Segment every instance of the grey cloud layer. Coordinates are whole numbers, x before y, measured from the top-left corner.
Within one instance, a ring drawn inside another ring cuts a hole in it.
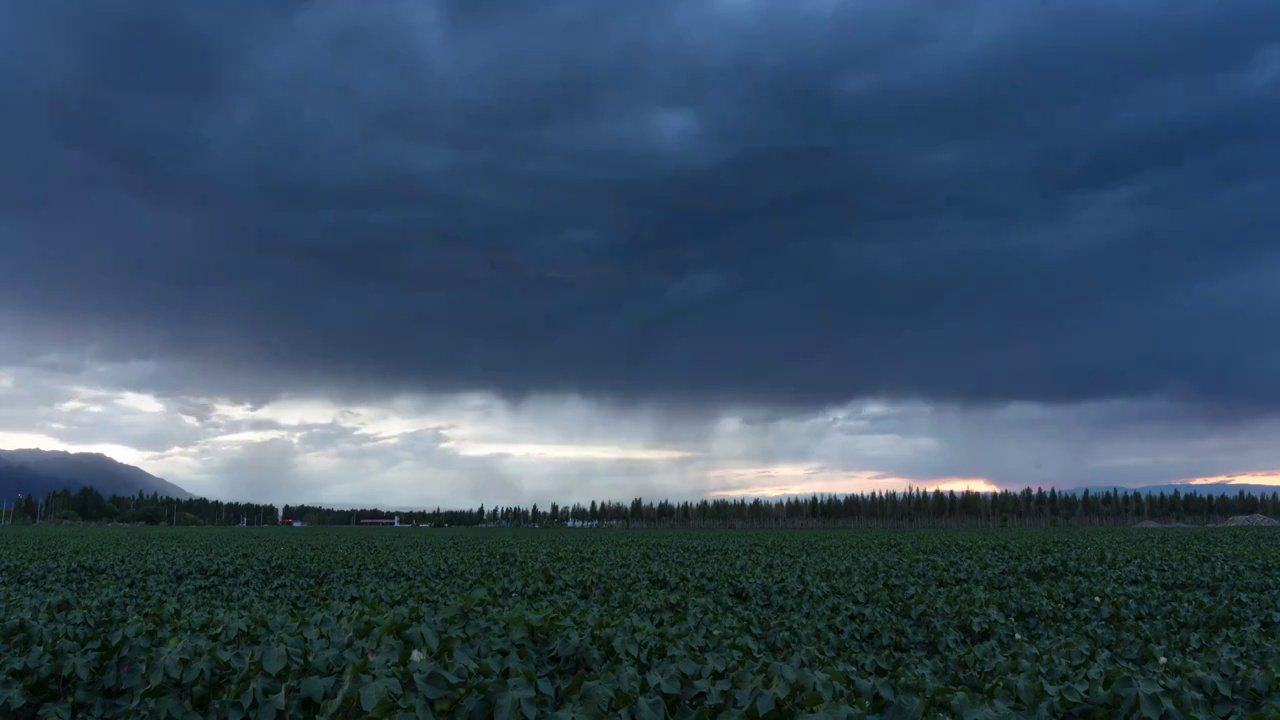
[[[1007,487],[1159,484],[1185,478],[1280,468],[1280,454],[1272,440],[1280,430],[1280,418],[1256,419],[1225,428],[1215,419],[1187,418],[1160,403],[1111,402],[1056,408],[1025,404],[996,408],[960,408],[911,403],[898,405],[856,403],[825,413],[681,424],[586,402],[508,404],[494,398],[416,398],[364,409],[365,416],[292,413],[281,402],[268,407],[266,417],[203,410],[201,400],[166,398],[162,407],[131,398],[109,382],[121,368],[102,368],[93,387],[72,387],[80,381],[57,373],[0,367],[0,447],[10,435],[41,434],[72,450],[124,445],[138,453],[121,457],[197,493],[211,497],[284,503],[382,504],[449,507],[633,497],[693,499],[728,491],[748,492],[781,486],[853,490],[900,488],[903,478],[926,484],[939,478],[985,478]],[[561,443],[624,447],[662,447],[664,435],[679,436],[691,456],[667,460],[624,460],[460,454],[456,440],[490,443]],[[399,429],[394,441],[380,434],[388,417],[413,421],[414,430]],[[898,480],[881,484],[866,477],[875,473]],[[435,425],[434,412],[454,420],[448,425]]]
[[[699,3],[465,2],[188,3],[21,0],[0,8],[0,258],[0,329],[25,340],[6,345],[0,360],[32,362],[40,354],[157,361],[179,369],[172,389],[266,396],[281,389],[365,392],[491,390],[510,397],[559,392],[693,404],[825,404],[868,395],[974,402],[1161,396],[1239,410],[1271,409],[1280,401],[1280,336],[1263,330],[1280,322],[1280,209],[1280,5],[1270,0],[1106,3],[1096,2]]]

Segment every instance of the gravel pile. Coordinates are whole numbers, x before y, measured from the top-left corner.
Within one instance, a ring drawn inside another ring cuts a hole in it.
[[[1226,527],[1257,526],[1273,527],[1280,526],[1280,521],[1260,514],[1253,514],[1244,516],[1233,516],[1223,523],[1207,525],[1202,527]],[[1182,523],[1164,524],[1149,520],[1137,523],[1132,527],[1139,528],[1201,527]]]
[[[1222,524],[1222,526],[1270,526],[1268,527],[1280,526],[1280,522],[1272,518],[1259,514],[1251,514],[1253,515],[1237,516],[1232,517]]]

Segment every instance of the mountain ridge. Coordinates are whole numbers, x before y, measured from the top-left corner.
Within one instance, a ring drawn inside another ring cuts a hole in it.
[[[74,453],[58,450],[44,450],[36,448],[0,449],[0,497],[13,499],[20,493],[26,496],[44,497],[47,493],[68,490],[74,492],[84,487],[92,487],[104,496],[116,495],[157,494],[178,499],[193,499],[195,495],[171,482],[151,474],[135,466],[120,462],[101,453]]]

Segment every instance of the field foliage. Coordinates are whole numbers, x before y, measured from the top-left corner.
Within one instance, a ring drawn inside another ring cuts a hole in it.
[[[1280,717],[1280,534],[1265,528],[1153,531],[1115,529],[793,532],[357,529],[37,528],[0,531],[0,717],[334,717],[603,718]]]

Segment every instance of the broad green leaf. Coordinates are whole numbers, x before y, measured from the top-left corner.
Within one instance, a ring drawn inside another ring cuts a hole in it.
[[[310,701],[318,703],[322,701],[325,695],[324,683],[319,677],[309,676],[303,678],[299,684],[299,692],[300,696]]]
[[[285,653],[278,647],[270,647],[264,650],[262,657],[262,667],[269,675],[276,676],[286,665],[287,659]]]
[[[1157,720],[1163,715],[1163,709],[1159,694],[1144,691],[1139,692],[1139,704],[1143,717],[1152,720]]]
[[[647,695],[638,699],[634,709],[636,720],[666,720],[667,715],[667,711],[665,703],[661,697],[651,695]]]
[[[519,703],[514,694],[508,691],[500,694],[495,701],[494,713],[493,717],[497,720],[515,720],[521,716],[519,709]]]

